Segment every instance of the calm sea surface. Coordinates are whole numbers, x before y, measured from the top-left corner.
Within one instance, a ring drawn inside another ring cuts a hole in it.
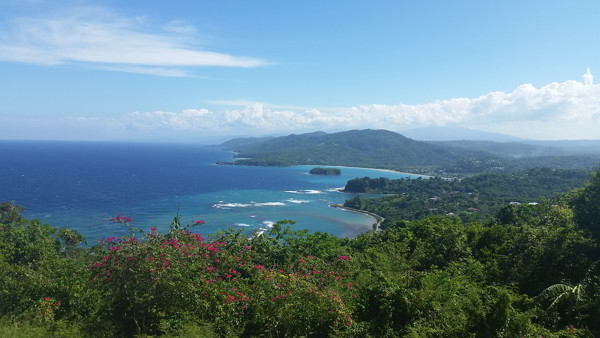
[[[183,225],[198,220],[205,220],[207,224],[194,228],[194,232],[211,233],[230,227],[240,228],[249,234],[266,229],[274,222],[284,219],[296,220],[296,229],[326,232],[338,236],[354,236],[369,229],[373,221],[372,217],[329,207],[334,203],[342,203],[354,195],[335,191],[353,177],[378,177],[401,178],[410,175],[369,169],[342,168],[342,176],[317,176],[306,174],[314,166],[298,166],[283,168],[220,166],[214,162],[232,160],[232,153],[214,147],[178,144],[21,141],[0,141],[0,201],[13,201],[26,207],[25,217],[38,218],[51,225],[76,229],[85,235],[90,245],[104,237],[119,236],[127,232],[127,227],[109,222],[110,218],[119,214],[132,217],[134,224],[144,229],[155,226],[161,231],[166,231],[179,206]]]

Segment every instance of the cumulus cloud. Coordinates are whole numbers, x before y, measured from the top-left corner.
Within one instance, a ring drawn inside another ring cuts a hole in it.
[[[571,80],[559,83],[554,82],[538,88],[530,84],[523,84],[508,92],[492,92],[473,98],[455,98],[414,105],[398,104],[373,104],[348,107],[307,107],[243,101],[212,101],[213,105],[221,104],[224,109],[188,109],[176,112],[162,111],[134,112],[112,118],[66,118],[88,127],[97,126],[112,131],[143,132],[149,135],[155,133],[171,133],[183,135],[232,135],[300,132],[314,130],[328,131],[350,129],[378,128],[396,130],[428,125],[461,125],[483,130],[507,133],[515,136],[548,139],[600,138],[600,85],[591,82],[591,73],[585,73],[584,83]]]
[[[581,124],[583,120],[596,124],[600,119],[600,85],[594,85],[591,80],[592,75],[588,72],[584,77],[585,83],[571,80],[560,83],[556,82],[537,88],[530,84],[522,84],[510,92],[491,92],[475,98],[456,98],[415,105],[398,104],[394,105],[374,104],[332,109],[285,106],[243,101],[215,101],[231,107],[220,112],[211,111],[204,109],[192,109],[179,112],[154,112],[129,114],[127,118],[136,120],[132,123],[177,129],[194,130],[207,128],[226,131],[230,130],[271,132],[278,131],[282,132],[315,129],[377,128],[400,129],[410,126],[459,124],[468,125],[484,125],[512,124],[523,122],[563,124],[569,122]]]
[[[593,74],[592,76],[589,66],[586,70],[586,72],[583,76],[585,86],[586,85],[592,85],[593,83]]]
[[[134,72],[163,76],[188,76],[189,74],[180,68],[204,66],[252,67],[266,65],[265,61],[254,58],[238,56],[200,49],[196,46],[198,41],[195,27],[180,21],[173,21],[162,24],[150,24],[145,17],[124,17],[101,8],[78,8],[56,17],[34,17],[18,18],[1,27],[0,34],[0,61],[9,61],[48,65],[71,63],[80,63],[96,65],[110,70]]]

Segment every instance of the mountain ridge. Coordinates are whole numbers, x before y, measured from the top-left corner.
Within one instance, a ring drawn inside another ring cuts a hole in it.
[[[281,137],[245,140],[236,139],[225,142],[221,146],[237,152],[237,157],[243,158],[232,164],[245,165],[287,165],[310,164],[329,164],[359,166],[370,166],[387,168],[408,166],[431,166],[450,163],[463,158],[472,156],[483,157],[492,156],[485,152],[461,149],[414,140],[393,131],[366,129],[364,130],[352,130],[329,134],[322,132],[318,132],[303,134],[293,134]]]

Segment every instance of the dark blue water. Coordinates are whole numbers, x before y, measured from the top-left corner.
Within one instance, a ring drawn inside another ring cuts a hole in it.
[[[297,228],[328,232],[340,236],[353,236],[368,229],[373,220],[369,216],[338,210],[328,206],[333,203],[341,203],[352,196],[332,190],[343,186],[349,178],[366,176],[403,177],[408,175],[360,168],[343,168],[341,177],[323,177],[305,174],[311,166],[276,168],[226,166],[214,165],[218,161],[232,160],[232,153],[212,147],[186,144],[13,141],[0,141],[0,201],[13,201],[26,207],[25,217],[40,219],[49,224],[77,229],[92,243],[101,238],[121,235],[127,231],[126,227],[109,222],[110,217],[120,214],[133,217],[135,225],[145,229],[155,226],[164,231],[179,209],[184,224],[203,218],[207,223],[196,231],[209,233],[232,226],[240,227],[249,233],[266,229],[273,222],[282,219],[295,219]]]

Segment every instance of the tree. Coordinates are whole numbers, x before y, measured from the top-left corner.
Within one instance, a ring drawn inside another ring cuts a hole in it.
[[[595,172],[595,173],[591,180],[581,189],[574,193],[574,197],[571,202],[574,210],[576,223],[582,228],[587,229],[595,239],[600,239],[600,169]]]

